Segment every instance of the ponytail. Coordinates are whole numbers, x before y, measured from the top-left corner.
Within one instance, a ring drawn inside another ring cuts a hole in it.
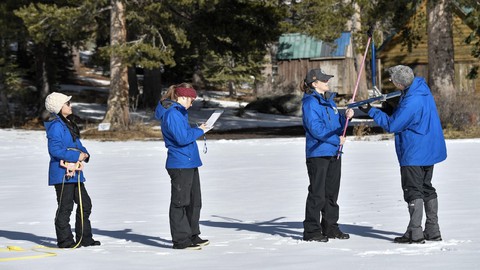
[[[299,86],[300,91],[307,94],[311,94],[313,92],[313,88],[311,84],[310,85],[304,80],[302,81],[301,82]]]

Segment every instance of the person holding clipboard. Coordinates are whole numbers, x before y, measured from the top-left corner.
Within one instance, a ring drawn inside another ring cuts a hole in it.
[[[167,92],[161,99],[156,108],[155,116],[161,123],[160,125],[165,145],[168,150],[166,164],[166,169],[171,179],[171,197],[169,213],[170,228],[172,239],[174,249],[188,249],[199,250],[203,246],[210,244],[208,240],[199,237],[200,233],[199,225],[200,211],[202,205],[199,172],[198,168],[202,165],[196,140],[200,137],[204,135],[209,128],[204,124],[192,128],[189,123],[187,110],[191,107],[197,96],[196,90],[189,83],[182,83],[177,85],[173,85],[169,87]]]

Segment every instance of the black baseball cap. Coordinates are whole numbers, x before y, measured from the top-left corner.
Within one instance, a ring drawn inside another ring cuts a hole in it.
[[[322,81],[327,81],[331,78],[335,76],[331,75],[329,75],[323,72],[322,69],[311,69],[305,78],[305,82],[308,84],[310,84],[317,80]]]

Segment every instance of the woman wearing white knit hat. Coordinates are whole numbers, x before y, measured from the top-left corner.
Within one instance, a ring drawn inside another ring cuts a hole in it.
[[[81,144],[79,128],[71,119],[72,111],[70,101],[71,97],[58,92],[54,92],[46,97],[45,104],[46,109],[53,115],[45,124],[48,141],[48,151],[50,156],[49,171],[49,185],[55,187],[58,206],[55,219],[55,225],[57,240],[57,246],[60,248],[75,248],[79,246],[91,246],[100,245],[100,241],[95,241],[92,237],[91,227],[89,217],[91,212],[92,204],[84,184],[85,180],[82,169],[83,167],[83,162],[88,162],[90,155],[85,147]],[[74,240],[71,228],[69,222],[74,203],[77,203],[77,211],[75,227],[76,241]]]

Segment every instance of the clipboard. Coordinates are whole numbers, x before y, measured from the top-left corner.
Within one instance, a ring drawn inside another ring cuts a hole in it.
[[[212,129],[213,129],[215,123],[224,112],[224,110],[215,110],[206,122],[205,123],[206,128],[207,126],[208,131]]]

